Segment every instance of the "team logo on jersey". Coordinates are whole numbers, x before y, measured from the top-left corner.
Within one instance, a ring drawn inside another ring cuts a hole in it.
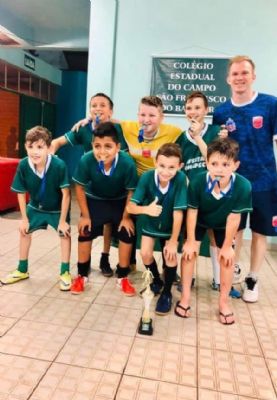
[[[229,133],[231,133],[235,131],[236,129],[236,125],[234,120],[230,118],[228,118],[225,124],[225,126]]]
[[[259,129],[263,127],[263,116],[256,116],[252,118],[252,124],[254,128]]]

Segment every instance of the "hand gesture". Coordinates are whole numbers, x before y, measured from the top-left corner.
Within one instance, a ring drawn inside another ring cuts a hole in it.
[[[58,226],[58,232],[61,237],[70,237],[70,228],[69,224],[65,221],[61,222],[60,222]]]
[[[22,219],[20,222],[19,226],[19,230],[22,235],[24,236],[28,234],[29,228],[29,223],[28,219]]]
[[[227,138],[228,136],[228,131],[225,125],[221,125],[220,130],[218,134],[219,137],[222,138]]]
[[[220,250],[218,255],[219,261],[220,263],[221,259],[222,259],[225,266],[228,267],[232,267],[234,264],[234,259],[235,255],[234,250],[231,246],[225,247],[227,246],[223,246]]]
[[[168,239],[170,240],[167,240],[163,249],[163,253],[166,260],[171,261],[172,261],[176,259],[177,262],[177,251],[178,243],[179,242]]]
[[[91,219],[89,217],[85,217],[81,216],[78,223],[78,229],[80,236],[84,236],[88,235],[88,234],[91,230]]]
[[[202,130],[202,124],[200,123],[196,120],[193,119],[189,122],[191,122],[191,124],[189,128],[189,132],[192,137],[196,137],[196,136],[200,135],[200,134]]]
[[[155,197],[155,200],[146,207],[147,209],[147,215],[154,217],[158,217],[161,214],[162,210],[162,206],[157,204],[158,202],[158,197]]]
[[[125,228],[127,232],[130,237],[135,234],[135,229],[133,221],[130,217],[125,217],[124,219],[123,217],[120,223],[118,229],[118,233],[123,227]]]
[[[188,261],[192,260],[195,255],[196,257],[198,250],[197,243],[194,239],[194,241],[190,240],[186,240],[183,246],[183,256],[184,260]]]

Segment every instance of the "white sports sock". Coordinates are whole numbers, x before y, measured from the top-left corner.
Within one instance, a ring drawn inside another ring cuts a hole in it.
[[[212,263],[213,271],[213,278],[216,284],[220,284],[220,265],[218,259],[218,248],[213,246],[211,246],[209,247],[210,251],[210,255]]]

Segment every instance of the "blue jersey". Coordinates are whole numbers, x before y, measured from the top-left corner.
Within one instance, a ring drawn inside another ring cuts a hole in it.
[[[277,189],[277,180],[276,163],[273,148],[273,136],[277,134],[277,98],[266,94],[258,94],[250,103],[242,105],[235,105],[229,100],[215,109],[212,123],[220,125],[225,124],[229,132],[229,136],[238,142],[240,146],[240,153],[239,158],[241,163],[238,172],[252,182],[252,192],[269,191],[273,189]]]

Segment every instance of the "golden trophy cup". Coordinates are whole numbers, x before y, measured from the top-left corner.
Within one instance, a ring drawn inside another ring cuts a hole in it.
[[[153,276],[150,270],[147,269],[147,270],[143,272],[142,279],[143,277],[143,283],[142,288],[140,292],[144,302],[144,307],[142,315],[138,329],[138,333],[144,335],[152,335],[153,331],[152,320],[150,316],[150,305],[152,300],[154,296],[154,294],[151,289],[150,286],[153,280]]]

